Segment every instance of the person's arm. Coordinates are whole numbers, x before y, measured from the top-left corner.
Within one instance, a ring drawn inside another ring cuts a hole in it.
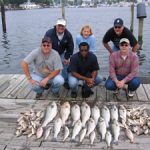
[[[113,51],[112,49],[108,43],[103,43],[104,47],[108,50],[111,55]]]
[[[134,46],[133,45],[132,52],[137,52],[137,51],[139,48],[140,47],[138,43]]]
[[[93,71],[91,75],[94,80],[96,79],[98,72],[99,71]]]

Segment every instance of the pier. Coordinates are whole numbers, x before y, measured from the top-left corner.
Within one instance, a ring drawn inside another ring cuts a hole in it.
[[[99,138],[95,139],[94,145],[89,145],[89,139],[85,139],[82,145],[78,145],[75,143],[70,142],[70,138],[64,143],[62,143],[62,130],[58,138],[58,142],[52,142],[53,135],[52,133],[47,141],[42,141],[41,139],[35,140],[37,139],[33,136],[29,138],[25,136],[16,137],[15,132],[17,124],[17,119],[20,115],[20,113],[30,109],[40,110],[44,110],[50,101],[55,101],[60,104],[62,100],[67,100],[71,103],[77,103],[81,104],[83,100],[81,96],[81,88],[79,88],[78,95],[76,99],[70,98],[70,90],[67,90],[62,87],[60,91],[60,98],[56,99],[55,97],[52,97],[50,90],[46,90],[40,100],[35,100],[36,93],[29,88],[29,84],[24,75],[18,74],[1,74],[0,77],[0,149],[3,150],[69,150],[90,150],[107,149],[106,142],[100,142]],[[115,95],[111,92],[106,90],[103,84],[93,88],[94,94],[86,100],[89,104],[96,103],[99,107],[104,104],[109,105],[115,104],[116,105],[124,104],[126,107],[130,107],[145,106],[147,109],[150,116],[150,82],[149,78],[141,78],[142,83],[136,92],[134,98],[128,98],[126,90],[120,90],[120,94]],[[149,150],[150,144],[150,135],[141,135],[139,136],[135,135],[135,143],[131,144],[127,138],[126,138],[124,133],[121,133],[119,140],[119,145],[113,145],[112,149],[125,150]]]

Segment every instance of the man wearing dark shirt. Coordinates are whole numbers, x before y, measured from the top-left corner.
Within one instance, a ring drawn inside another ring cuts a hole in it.
[[[97,85],[102,81],[100,77],[98,75],[99,66],[98,63],[97,58],[93,53],[89,52],[89,45],[85,42],[81,42],[79,46],[79,52],[78,52],[71,57],[69,68],[69,73],[70,71],[69,78],[69,85],[71,89],[71,97],[75,98],[77,96],[77,92],[78,88],[79,80],[81,80],[83,81],[83,85],[89,88],[93,87],[93,86]]]
[[[131,47],[132,47],[132,51],[135,52],[136,52],[139,47],[139,45],[136,39],[133,34],[132,34],[128,28],[124,27],[123,22],[123,20],[119,18],[118,18],[116,19],[115,19],[114,23],[114,27],[110,28],[105,34],[103,38],[103,44],[106,49],[110,52],[110,54],[115,51],[118,51],[119,49],[119,45],[120,39],[125,38],[129,39]],[[111,41],[112,41],[113,43],[113,47],[112,47],[107,43]]]
[[[68,88],[68,84],[67,83],[68,79],[68,75],[67,70],[70,60],[70,58],[73,53],[74,48],[74,44],[73,39],[71,34],[66,28],[66,20],[61,18],[57,20],[56,24],[57,25],[53,27],[55,28],[50,29],[46,32],[45,37],[47,37],[51,38],[52,42],[52,48],[58,52],[61,57],[63,66],[62,75],[63,76],[65,80],[65,84],[64,84],[66,88]]]

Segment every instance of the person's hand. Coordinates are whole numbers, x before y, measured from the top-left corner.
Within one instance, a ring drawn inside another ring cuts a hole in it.
[[[124,84],[125,84],[124,80],[120,80],[122,81],[117,81],[116,86],[119,88],[123,88]]]
[[[70,59],[64,59],[63,61],[64,65],[68,65],[70,63]]]
[[[45,87],[49,80],[48,78],[44,78],[40,83],[40,86]]]
[[[92,78],[88,78],[85,80],[88,86],[90,87],[94,86],[94,79]]]
[[[29,81],[32,85],[36,84],[36,81],[32,79],[29,80]]]

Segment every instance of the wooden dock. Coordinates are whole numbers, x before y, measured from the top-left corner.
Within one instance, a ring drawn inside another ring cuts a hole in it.
[[[100,142],[98,137],[95,141],[93,146],[89,145],[89,141],[87,138],[81,146],[77,145],[77,143],[71,143],[69,139],[66,143],[62,143],[62,137],[60,136],[57,142],[52,142],[51,137],[43,143],[40,139],[35,141],[35,137],[27,138],[26,136],[16,137],[14,133],[15,133],[17,123],[16,122],[21,112],[23,112],[32,108],[36,110],[44,110],[50,101],[56,100],[58,103],[65,99],[73,103],[80,103],[84,100],[81,98],[81,91],[79,87],[78,95],[76,99],[70,98],[70,90],[67,90],[62,87],[60,91],[60,98],[56,99],[56,98],[52,96],[50,91],[46,90],[40,100],[35,99],[36,94],[31,90],[27,81],[24,75],[16,74],[9,75],[1,74],[0,77],[0,150],[69,150],[86,150],[90,149],[94,150],[103,149],[107,149],[106,142]],[[98,86],[93,88],[94,94],[86,100],[89,104],[90,103],[96,102],[100,107],[103,103],[109,105],[114,104],[118,105],[123,104],[130,107],[145,106],[148,110],[150,116],[150,84],[146,84],[143,79],[143,82],[136,92],[134,98],[128,98],[126,90],[121,90],[119,94],[115,95],[111,92],[106,90],[102,84]],[[114,145],[111,149],[126,150],[149,150],[150,144],[150,134],[148,135],[135,136],[135,143],[131,144],[124,134],[121,134],[118,145]]]

